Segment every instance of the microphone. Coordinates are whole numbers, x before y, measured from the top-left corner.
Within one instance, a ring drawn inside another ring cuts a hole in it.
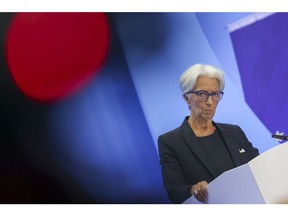
[[[288,136],[281,135],[273,134],[272,137],[276,139],[284,140],[288,140]]]

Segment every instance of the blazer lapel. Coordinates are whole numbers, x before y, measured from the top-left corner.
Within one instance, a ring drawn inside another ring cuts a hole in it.
[[[215,127],[216,127],[226,146],[228,150],[235,165],[237,166],[241,165],[241,162],[239,156],[239,150],[235,141],[229,132],[230,131],[225,130],[221,125],[214,122],[213,123]]]
[[[204,165],[210,172],[214,177],[216,177],[216,173],[214,171],[211,163],[209,159],[201,146],[201,145],[194,133],[187,121],[186,117],[181,126],[183,130],[183,134],[182,134],[187,144],[192,151],[196,156]]]

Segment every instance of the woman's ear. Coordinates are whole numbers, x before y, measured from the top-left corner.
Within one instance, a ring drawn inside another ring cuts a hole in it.
[[[189,104],[189,97],[185,94],[183,94],[183,96],[186,102]]]
[[[183,96],[188,106],[189,111],[191,106],[189,99],[189,97],[185,94],[183,94]]]

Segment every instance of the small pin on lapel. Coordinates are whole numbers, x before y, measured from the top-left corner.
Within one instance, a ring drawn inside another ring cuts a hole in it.
[[[245,149],[239,149],[240,154],[241,153],[244,153],[245,151]]]

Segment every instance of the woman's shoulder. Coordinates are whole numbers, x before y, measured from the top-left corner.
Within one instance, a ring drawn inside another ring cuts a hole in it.
[[[223,131],[238,132],[238,133],[243,131],[239,125],[226,123],[221,123],[217,122],[216,124],[214,121],[214,125],[218,126],[216,127]]]
[[[187,127],[188,124],[187,121],[188,118],[187,115],[181,125],[176,128],[175,128],[160,135],[159,137],[163,137],[168,138],[178,137],[182,134],[185,127]]]
[[[239,128],[239,126],[235,124],[225,123],[215,122],[213,123],[220,127],[227,128]]]
[[[173,137],[178,136],[181,134],[181,126],[178,127],[172,130],[166,132],[160,135],[159,138],[161,137],[165,138],[169,138]]]

